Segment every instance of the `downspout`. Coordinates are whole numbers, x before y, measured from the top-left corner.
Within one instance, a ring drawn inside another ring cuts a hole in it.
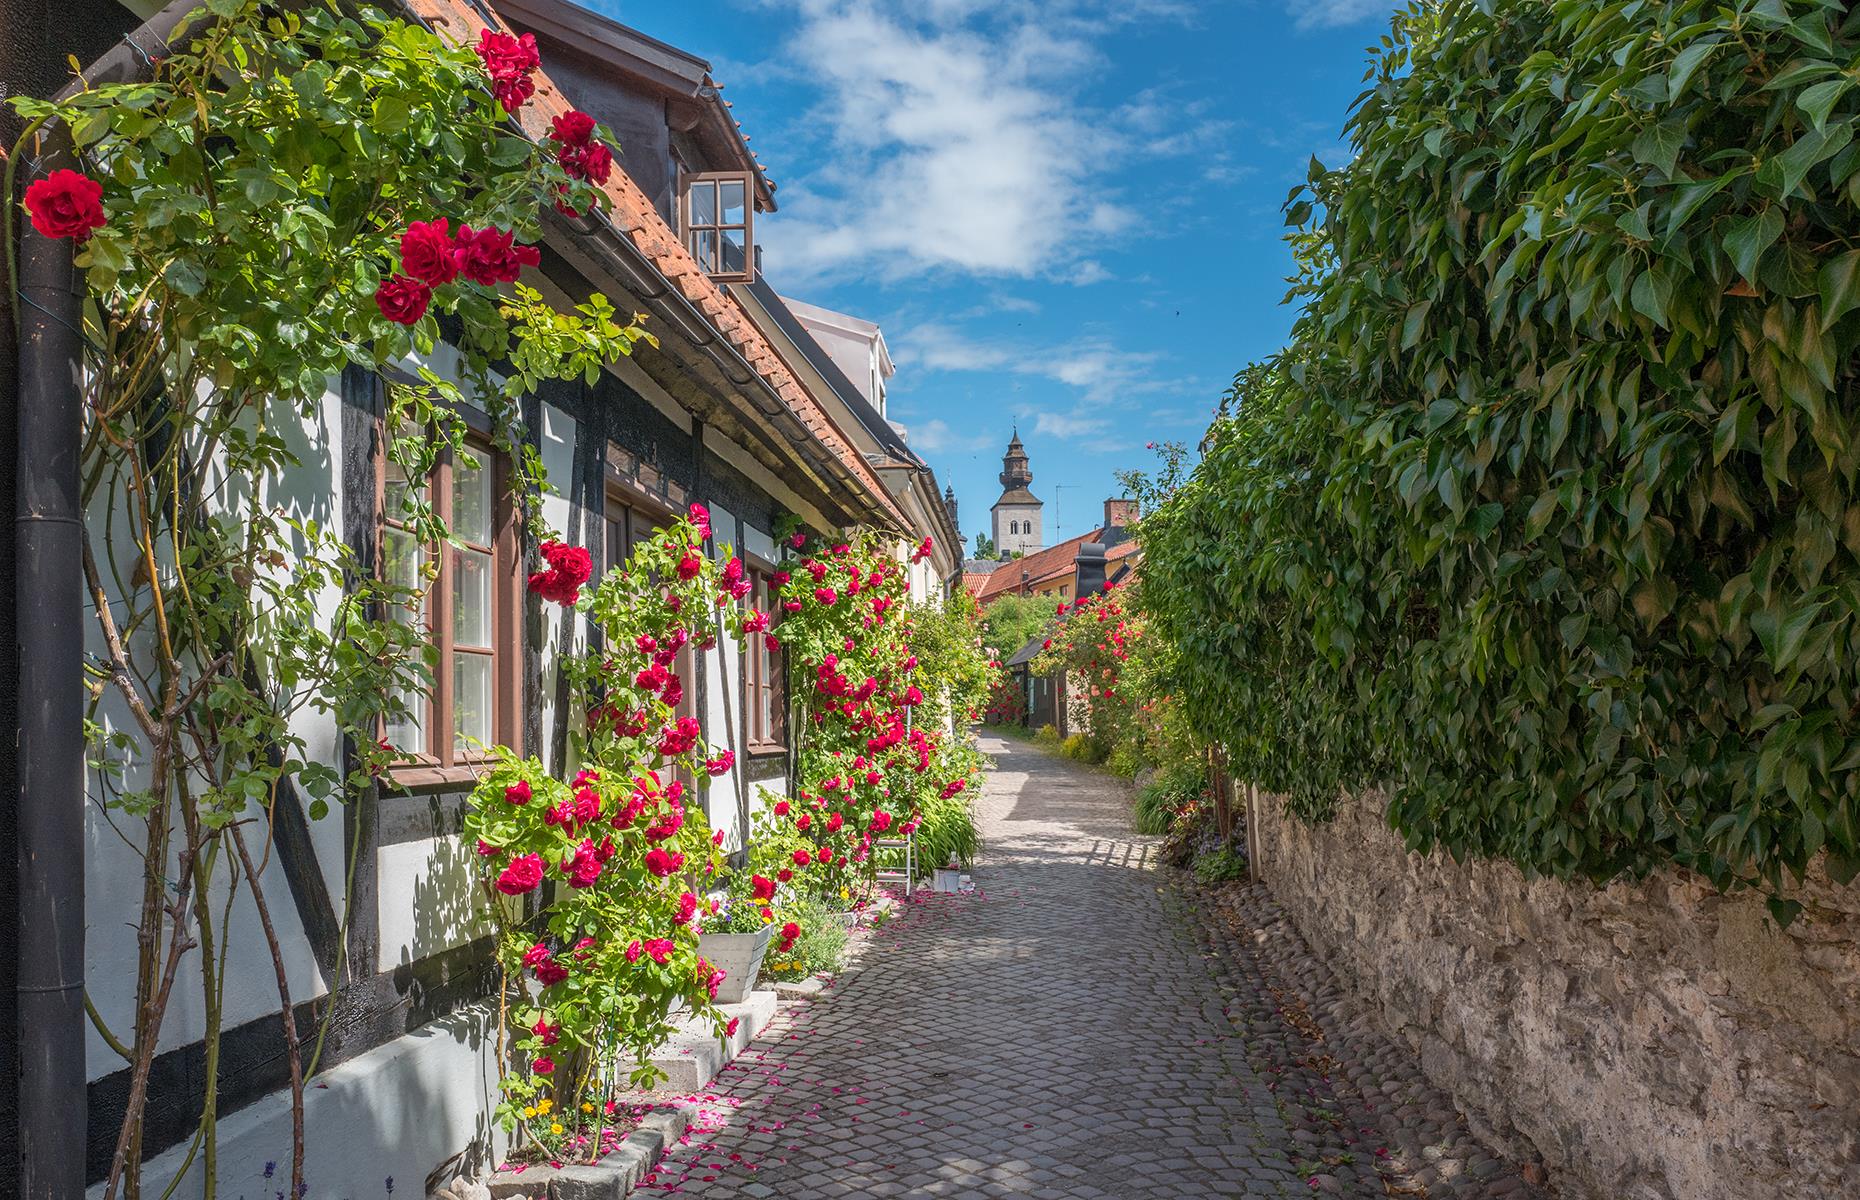
[[[86,1191],[87,1087],[84,981],[86,796],[82,676],[84,642],[79,457],[84,395],[80,335],[84,289],[71,241],[45,238],[22,221],[20,238],[15,603],[19,624],[17,767],[18,967],[17,977],[19,1156],[19,1195],[26,1200],[81,1200]],[[198,0],[178,0],[151,18],[95,63],[85,76],[92,86],[148,76],[154,55],[168,54],[167,38],[198,5]],[[44,127],[32,175],[77,166],[68,128],[56,123]]]

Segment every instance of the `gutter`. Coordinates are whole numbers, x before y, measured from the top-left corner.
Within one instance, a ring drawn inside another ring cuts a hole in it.
[[[19,248],[20,298],[15,604],[20,626],[17,833],[18,902],[17,957],[19,1193],[24,1200],[81,1200],[85,1193],[87,1087],[84,987],[86,786],[83,732],[83,536],[79,476],[80,436],[84,403],[80,331],[84,290],[70,241],[45,238],[23,222]],[[202,13],[197,0],[179,0],[160,11],[91,65],[85,76],[89,87],[147,77],[152,55],[161,56],[191,14]],[[68,127],[43,126],[34,175],[77,165]],[[78,91],[76,83],[60,93],[61,100]]]

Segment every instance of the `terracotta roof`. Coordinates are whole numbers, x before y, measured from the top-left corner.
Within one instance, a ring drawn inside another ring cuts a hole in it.
[[[765,337],[734,300],[698,267],[682,242],[627,173],[617,169],[601,189],[612,203],[609,218],[651,261],[668,282],[691,302],[782,400],[792,413],[865,489],[871,506],[880,510],[902,530],[911,525],[867,463],[790,372]],[[481,30],[491,23],[467,0],[405,0],[408,10],[431,24],[443,36],[468,46],[476,44]],[[535,74],[536,93],[518,114],[523,130],[538,143],[547,137],[554,117],[574,108],[544,70]],[[495,27],[508,33],[508,27],[499,21]]]
[[[1107,530],[1102,527],[1015,560],[1004,562],[990,574],[979,577],[983,586],[975,590],[978,600],[984,603],[999,596],[1018,593],[1023,584],[1029,588],[1074,573],[1079,549],[1085,543],[1100,540]],[[1127,538],[1106,549],[1107,564],[1124,559],[1138,550],[1138,542]],[[970,577],[965,577],[965,587]]]

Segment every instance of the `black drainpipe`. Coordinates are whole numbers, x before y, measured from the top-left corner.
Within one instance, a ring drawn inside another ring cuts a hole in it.
[[[86,799],[82,680],[84,612],[79,467],[83,388],[80,333],[84,292],[71,241],[42,238],[21,216],[17,433],[15,614],[20,635],[18,660],[17,811],[18,918],[16,995],[18,1030],[19,1195],[26,1200],[81,1200],[85,1193],[87,1087],[84,996],[84,864]],[[84,72],[91,86],[148,77],[152,57],[168,54],[167,39],[198,5],[198,0],[178,0],[151,18]],[[68,128],[47,126],[27,179],[75,164]]]

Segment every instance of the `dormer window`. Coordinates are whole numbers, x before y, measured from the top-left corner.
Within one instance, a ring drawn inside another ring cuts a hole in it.
[[[719,282],[749,282],[754,279],[753,246],[753,181],[749,172],[721,172],[685,175],[680,212],[680,225],[687,247],[704,272]]]

